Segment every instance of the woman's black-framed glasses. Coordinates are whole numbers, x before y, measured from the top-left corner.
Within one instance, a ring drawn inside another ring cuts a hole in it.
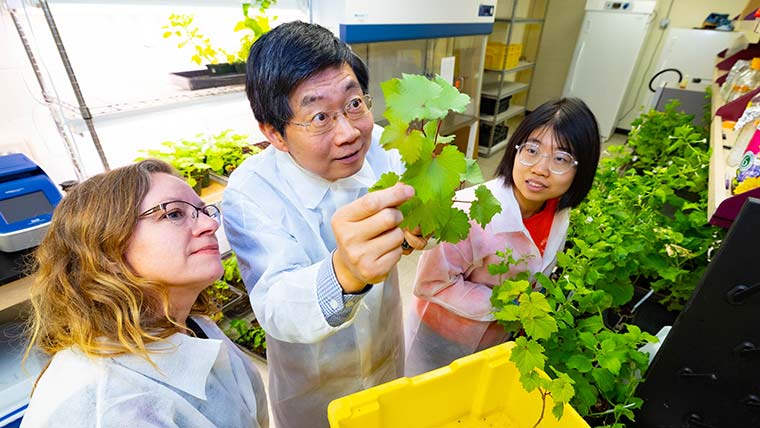
[[[206,205],[202,207],[198,207],[188,202],[179,200],[175,200],[162,203],[148,209],[139,215],[138,218],[142,218],[150,215],[156,212],[162,212],[161,218],[165,218],[173,224],[180,226],[186,224],[191,220],[196,222],[200,212],[212,219],[218,222],[221,212],[219,208],[213,204]]]
[[[554,174],[561,175],[566,173],[579,164],[572,154],[562,151],[554,151],[550,154],[544,154],[539,144],[528,142],[523,143],[523,144],[516,146],[517,150],[518,161],[525,166],[534,166],[543,158],[549,158],[548,169]]]
[[[358,120],[364,117],[372,108],[373,97],[367,94],[355,97],[346,103],[342,111],[326,112],[321,112],[317,113],[307,122],[295,122],[291,121],[287,123],[305,128],[307,132],[313,135],[320,135],[325,134],[333,130],[337,123],[338,116],[343,115],[350,121]]]

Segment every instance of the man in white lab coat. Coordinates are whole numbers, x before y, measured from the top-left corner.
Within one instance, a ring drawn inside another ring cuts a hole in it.
[[[259,39],[252,48],[247,62],[246,89],[251,108],[271,147],[245,161],[231,176],[222,202],[225,232],[237,257],[256,317],[267,333],[269,380],[269,391],[275,424],[279,428],[327,427],[327,405],[334,399],[400,377],[403,373],[404,354],[401,308],[396,267],[406,242],[419,249],[425,241],[397,227],[403,217],[396,207],[413,195],[413,188],[403,185],[367,194],[367,189],[386,171],[402,172],[398,152],[385,152],[378,144],[381,129],[374,127],[366,66],[343,42],[319,25],[296,22],[281,25]]]

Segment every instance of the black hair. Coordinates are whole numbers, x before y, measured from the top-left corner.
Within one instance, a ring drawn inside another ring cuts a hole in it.
[[[246,93],[255,118],[259,123],[268,124],[284,136],[286,123],[294,116],[288,98],[300,84],[314,75],[326,69],[340,67],[344,64],[348,64],[355,74],[364,93],[368,91],[369,77],[366,65],[351,49],[346,43],[335,37],[331,31],[319,25],[296,21],[279,25],[262,36],[252,45],[247,61],[246,70]]]
[[[563,98],[544,103],[526,116],[509,139],[504,155],[496,171],[496,175],[502,178],[506,184],[514,186],[513,175],[513,167],[517,151],[516,147],[524,143],[535,130],[543,128],[553,130],[559,149],[571,153],[578,162],[574,179],[569,189],[560,199],[557,210],[578,206],[590,191],[596,171],[600,154],[600,138],[596,118],[586,104],[578,98]]]

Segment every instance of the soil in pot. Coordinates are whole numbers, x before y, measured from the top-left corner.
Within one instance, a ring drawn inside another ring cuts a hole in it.
[[[630,302],[614,310],[608,310],[604,312],[604,320],[606,325],[610,328],[615,329],[615,327],[625,323],[632,324],[653,335],[657,334],[661,328],[667,325],[673,325],[679,313],[678,311],[670,311],[663,305],[658,302],[665,297],[657,293],[653,293],[643,300],[650,290],[642,287],[636,286],[634,290],[634,295]]]
[[[210,75],[218,75],[235,73],[235,65],[228,63],[219,63],[217,64],[207,64],[206,67]]]

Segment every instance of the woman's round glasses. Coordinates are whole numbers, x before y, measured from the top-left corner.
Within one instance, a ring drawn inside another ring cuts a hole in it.
[[[198,207],[185,201],[178,200],[161,203],[141,213],[137,218],[142,218],[150,215],[156,212],[162,212],[161,219],[165,218],[173,224],[180,226],[187,224],[191,219],[194,223],[198,217],[200,211],[210,218],[218,221],[220,214],[220,210],[216,205],[212,204],[206,205],[202,207]]]
[[[304,127],[309,134],[316,135],[320,135],[328,133],[336,127],[338,116],[343,115],[350,121],[358,120],[362,118],[371,110],[373,97],[369,95],[353,97],[344,107],[343,111],[329,112],[321,112],[317,113],[307,122],[287,122],[293,125]]]
[[[549,158],[548,168],[551,173],[561,175],[566,173],[579,163],[572,154],[562,151],[554,151],[550,154],[544,154],[541,149],[540,145],[532,142],[527,142],[520,145],[516,146],[517,150],[518,160],[523,166],[534,166],[543,158]]]

